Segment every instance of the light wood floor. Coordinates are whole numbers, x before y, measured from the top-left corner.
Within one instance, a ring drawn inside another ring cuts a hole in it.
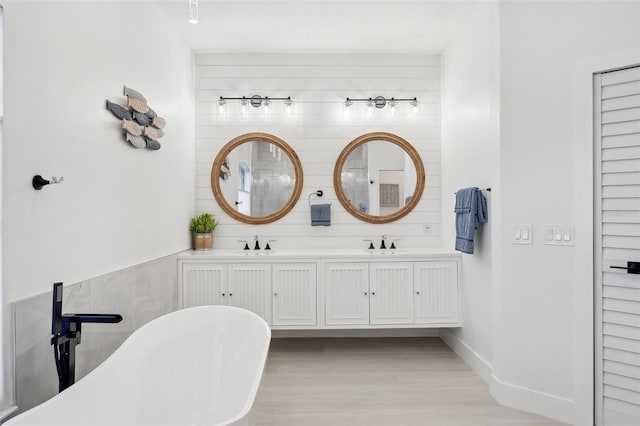
[[[251,416],[251,426],[402,426],[503,425],[515,426],[559,425],[563,424],[542,417],[501,406],[495,402],[489,394],[487,385],[438,338],[414,338],[273,338],[266,368]]]

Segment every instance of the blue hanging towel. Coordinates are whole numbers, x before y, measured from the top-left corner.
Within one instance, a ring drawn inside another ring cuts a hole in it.
[[[311,226],[331,226],[331,204],[315,204],[310,206],[311,222]]]
[[[488,221],[487,205],[485,197],[478,187],[474,187],[460,189],[456,193],[456,202],[455,206],[456,220],[456,236],[455,249],[464,253],[474,254],[474,239],[475,231],[478,227],[480,223],[484,223]]]

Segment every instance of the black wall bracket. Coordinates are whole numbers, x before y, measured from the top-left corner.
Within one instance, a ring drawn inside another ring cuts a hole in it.
[[[75,349],[77,345],[81,343],[81,327],[82,323],[118,323],[122,320],[122,316],[118,314],[62,314],[63,288],[61,282],[53,284],[52,329],[52,334],[51,343],[54,348],[54,352],[55,362],[59,380],[59,392],[63,391],[75,382]]]

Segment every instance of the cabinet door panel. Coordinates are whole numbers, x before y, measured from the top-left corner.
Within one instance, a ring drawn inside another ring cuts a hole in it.
[[[457,261],[434,261],[432,262],[419,262],[414,265],[415,281],[414,285],[415,295],[415,317],[416,323],[443,323],[458,322],[458,294]]]
[[[273,325],[315,325],[317,321],[316,306],[316,264],[308,263],[293,264],[273,264]]]
[[[222,305],[226,304],[227,265],[202,265],[184,264],[182,271],[182,307],[185,308],[204,305]]]
[[[229,264],[229,270],[228,295],[229,305],[239,307],[254,312],[259,315],[271,325],[271,265],[259,264]]]
[[[325,293],[325,324],[330,325],[342,325],[369,324],[369,293],[368,289],[369,273],[368,263],[333,263],[326,265],[324,277]]]
[[[371,324],[406,324],[413,323],[413,264],[409,262],[382,262],[370,264],[370,288],[371,292],[370,307]]]

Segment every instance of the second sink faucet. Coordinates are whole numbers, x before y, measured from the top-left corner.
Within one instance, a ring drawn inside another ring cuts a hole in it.
[[[387,236],[383,234],[381,238],[380,250],[381,249],[386,249],[386,246],[385,241],[387,237]]]

